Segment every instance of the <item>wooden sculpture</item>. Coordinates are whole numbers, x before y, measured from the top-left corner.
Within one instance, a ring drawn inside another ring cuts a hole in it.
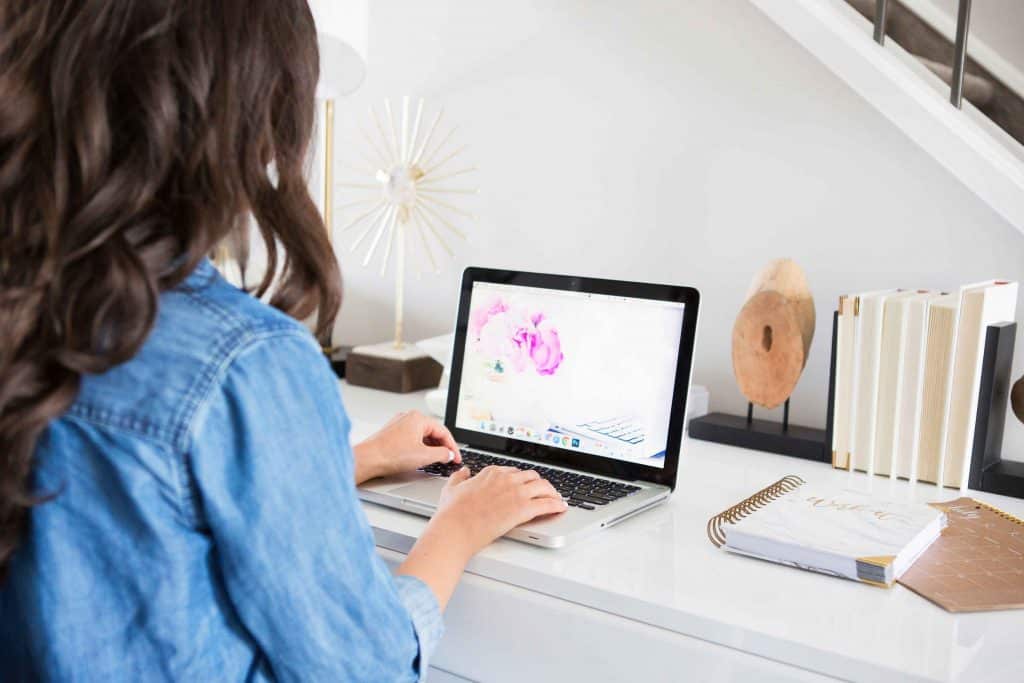
[[[778,407],[790,397],[805,366],[815,329],[815,310],[812,296],[803,270],[791,259],[776,259],[770,263],[754,278],[743,306],[734,325],[732,339],[732,356],[734,373],[741,392],[751,403],[766,408]]]
[[[1010,396],[1012,412],[1019,421],[1024,423],[1024,375],[1012,385]]]

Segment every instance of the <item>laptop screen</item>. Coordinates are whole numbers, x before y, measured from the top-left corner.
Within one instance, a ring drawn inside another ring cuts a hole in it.
[[[664,467],[684,308],[684,303],[484,282],[473,282],[455,422],[457,428],[655,467]]]

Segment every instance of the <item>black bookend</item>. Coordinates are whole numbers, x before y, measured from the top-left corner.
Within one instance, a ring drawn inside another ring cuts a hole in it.
[[[1001,455],[1004,427],[1007,416],[1007,405],[1011,381],[1011,375],[1016,329],[1016,323],[1005,322],[988,326],[985,340],[984,356],[980,381],[974,440],[968,482],[969,488],[986,492],[1024,498],[1024,463],[1003,461]]]
[[[835,416],[834,412],[838,350],[838,327],[839,311],[835,310],[833,314],[832,339],[829,372],[829,382],[826,414],[826,452],[829,457],[825,459],[834,465],[835,454],[833,450],[834,436],[834,426]]]
[[[832,341],[829,378],[829,389],[825,430],[789,424],[789,400],[785,403],[782,423],[753,418],[753,405],[749,403],[746,417],[719,413],[712,413],[689,422],[689,434],[692,438],[822,462],[831,462],[833,414],[832,405],[834,401],[838,312],[833,314]]]

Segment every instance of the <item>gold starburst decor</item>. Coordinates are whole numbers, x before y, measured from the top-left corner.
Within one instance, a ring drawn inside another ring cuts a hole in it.
[[[338,208],[350,213],[340,231],[354,235],[349,247],[352,252],[365,252],[361,264],[368,267],[379,254],[381,276],[392,266],[395,274],[395,324],[394,349],[403,349],[403,316],[406,261],[411,250],[419,251],[418,271],[440,273],[437,251],[453,257],[452,240],[465,240],[466,235],[458,222],[476,219],[472,213],[457,205],[460,199],[478,193],[476,188],[459,186],[464,177],[475,172],[477,168],[456,163],[467,148],[455,144],[453,138],[458,127],[442,124],[443,110],[439,108],[433,116],[424,117],[425,102],[421,97],[411,113],[410,97],[402,97],[400,117],[396,116],[390,100],[384,100],[383,117],[371,106],[373,133],[362,128],[366,149],[360,163],[349,167],[351,172],[363,175],[362,179],[338,183],[352,198]]]

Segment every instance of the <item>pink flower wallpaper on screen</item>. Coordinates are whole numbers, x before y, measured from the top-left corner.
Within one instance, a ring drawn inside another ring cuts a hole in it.
[[[469,325],[470,339],[479,354],[492,360],[492,369],[496,374],[534,372],[541,376],[555,375],[564,359],[558,330],[542,311],[530,311],[522,307],[511,306],[501,297],[495,297],[471,310]]]
[[[682,308],[659,304],[646,305],[624,297],[491,283],[475,283],[470,300],[455,426],[542,444],[558,442],[560,447],[612,458],[659,464],[665,446],[674,382]],[[605,424],[617,424],[612,435],[597,431]],[[643,435],[643,439],[619,439],[624,435]]]

